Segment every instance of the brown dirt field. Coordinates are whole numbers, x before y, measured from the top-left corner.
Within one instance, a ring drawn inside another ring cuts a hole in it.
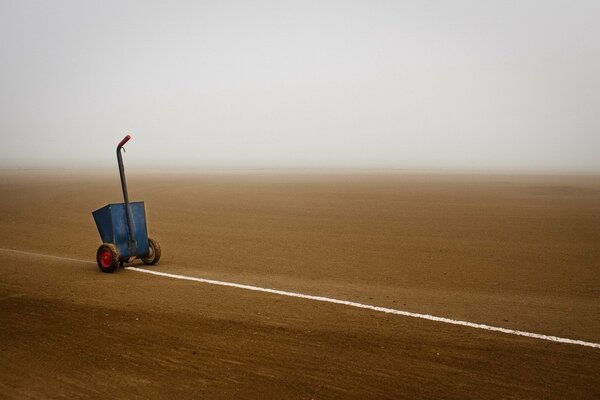
[[[163,247],[163,257],[156,270],[306,293],[593,342],[600,343],[600,176],[426,174],[391,172],[220,173],[131,171],[128,176],[131,199],[146,201],[150,232]],[[0,398],[407,398],[501,398],[530,399],[600,398],[600,349],[544,341],[307,300],[170,279],[125,270],[103,275],[94,264],[33,256],[0,250]],[[121,199],[117,171],[0,171],[0,247],[93,261],[100,241],[90,211]]]

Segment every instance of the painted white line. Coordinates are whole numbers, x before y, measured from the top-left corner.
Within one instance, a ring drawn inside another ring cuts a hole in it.
[[[191,281],[209,284],[262,292],[279,295],[337,304],[408,317],[422,319],[450,324],[520,336],[566,344],[570,344],[596,348],[600,348],[600,343],[589,342],[585,341],[565,338],[493,326],[431,315],[411,312],[342,300],[320,296],[310,295],[300,293],[236,283],[188,276],[150,270],[130,266],[124,268],[128,270],[150,274],[158,276],[181,280]],[[0,251],[4,251],[33,256],[43,257],[77,262],[96,264],[92,261],[72,258],[49,255],[33,252],[1,248]]]
[[[49,258],[69,261],[87,263],[96,264],[96,262],[88,260],[78,259],[51,255],[34,252],[18,250],[11,249],[5,248],[0,248],[0,251],[10,252],[20,254],[32,256],[36,256],[45,258]]]
[[[383,307],[342,300],[320,296],[309,295],[305,294],[236,283],[193,277],[144,269],[135,267],[127,267],[124,269],[175,279],[191,281],[255,291],[263,292],[285,296],[344,305],[354,307],[403,316],[428,320],[473,328],[538,339],[546,340],[561,343],[578,345],[596,348],[600,348],[600,343],[596,343],[522,331],[452,319],[425,314],[416,313]]]

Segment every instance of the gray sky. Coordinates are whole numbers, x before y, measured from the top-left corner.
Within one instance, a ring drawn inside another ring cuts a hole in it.
[[[129,167],[269,168],[288,167],[349,167],[600,171],[600,1],[210,1],[0,1],[0,168],[71,167],[109,167],[115,164],[114,147],[127,132],[134,136],[125,158]]]

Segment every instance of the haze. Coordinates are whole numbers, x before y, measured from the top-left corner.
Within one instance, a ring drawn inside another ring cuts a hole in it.
[[[114,147],[125,134],[133,135],[126,157],[127,166],[163,168],[367,168],[577,171],[600,171],[600,23],[600,3],[596,1],[261,1],[169,2],[131,1],[0,1],[0,168],[90,168],[115,166]]]

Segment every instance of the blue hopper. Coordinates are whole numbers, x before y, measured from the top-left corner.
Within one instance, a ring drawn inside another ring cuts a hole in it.
[[[148,237],[144,202],[129,202],[121,152],[123,146],[130,138],[129,134],[117,145],[117,157],[124,199],[124,203],[117,203],[109,204],[97,210],[92,212],[98,230],[103,243],[98,249],[96,257],[99,269],[103,272],[113,272],[126,262],[132,262],[136,259],[141,259],[146,265],[154,265],[160,260],[161,250],[157,241]]]

